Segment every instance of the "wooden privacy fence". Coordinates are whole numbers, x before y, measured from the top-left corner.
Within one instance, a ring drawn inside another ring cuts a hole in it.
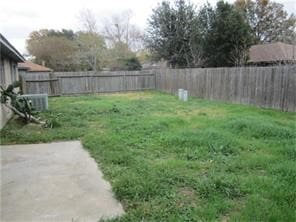
[[[277,109],[285,111],[296,111],[296,65],[291,66],[256,67],[215,68],[208,68],[204,69],[200,68],[192,69],[158,69],[156,75],[156,89],[172,93],[176,93],[179,88],[187,89],[189,91],[189,95],[212,100],[218,100],[227,101],[235,103],[248,104],[252,104],[261,107],[265,107]]]
[[[179,88],[187,89],[190,96],[215,100],[229,101],[234,103],[251,104],[261,107],[265,107],[277,109],[285,111],[296,111],[296,65],[288,66],[254,67],[218,68],[208,68],[204,69],[200,68],[192,69],[169,69],[167,68],[154,70],[132,71],[100,72],[65,72],[43,73],[28,73],[23,75],[23,89],[25,94],[33,94],[46,93],[49,95],[65,95],[89,93],[94,93],[117,92],[150,89],[156,89],[167,92],[176,93]]]
[[[30,73],[24,74],[22,79],[23,81],[22,86],[25,94],[31,94],[46,93],[50,96],[92,93],[97,93],[114,92],[129,91],[151,89],[155,89],[155,72],[148,70],[144,71],[127,71],[105,72],[65,72],[43,73]]]

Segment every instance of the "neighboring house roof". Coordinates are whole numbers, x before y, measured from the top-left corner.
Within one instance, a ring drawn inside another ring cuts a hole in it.
[[[277,43],[264,44],[258,45],[254,45],[250,48],[249,55],[250,59],[249,60],[250,63],[255,63],[266,62],[270,63],[277,62],[290,61],[295,62],[296,60],[296,47],[295,45],[287,44],[281,42],[277,42]]]
[[[1,56],[10,58],[16,62],[21,62],[25,61],[24,57],[20,54],[10,42],[0,33],[0,52]]]
[[[29,72],[48,72],[53,71],[50,68],[40,65],[34,63],[30,61],[26,61],[22,63],[17,64],[19,69],[27,70]]]

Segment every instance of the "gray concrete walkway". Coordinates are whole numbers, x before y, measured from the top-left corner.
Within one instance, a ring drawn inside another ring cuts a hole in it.
[[[17,145],[1,146],[1,221],[63,221],[72,222],[97,221],[102,218],[108,218],[118,216],[124,213],[121,204],[115,200],[111,191],[110,184],[102,178],[102,174],[99,170],[96,163],[82,147],[80,141],[73,141],[69,142],[61,142],[45,144],[21,145]]]

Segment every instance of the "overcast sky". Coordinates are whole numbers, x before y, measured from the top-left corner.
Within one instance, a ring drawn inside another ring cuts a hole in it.
[[[131,10],[133,13],[132,22],[144,29],[147,22],[147,18],[151,15],[152,9],[156,7],[161,0],[1,0],[0,7],[0,31],[21,53],[25,53],[25,41],[30,33],[30,32],[44,28],[49,29],[72,29],[76,31],[81,28],[78,19],[79,12],[84,9],[91,9],[96,16],[98,21],[99,22],[117,13],[127,10]],[[289,13],[296,12],[296,0],[276,0],[276,1],[284,4],[286,9]],[[202,6],[207,0],[191,0],[191,2],[198,6]],[[208,0],[213,6],[218,0]],[[229,2],[233,2],[235,0],[226,0]]]

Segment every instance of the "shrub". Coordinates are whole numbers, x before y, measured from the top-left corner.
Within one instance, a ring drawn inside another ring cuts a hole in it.
[[[137,57],[132,57],[128,58],[115,60],[117,61],[115,63],[111,65],[111,70],[115,71],[116,70],[130,70],[128,71],[137,70],[141,70],[142,68],[141,64]]]

